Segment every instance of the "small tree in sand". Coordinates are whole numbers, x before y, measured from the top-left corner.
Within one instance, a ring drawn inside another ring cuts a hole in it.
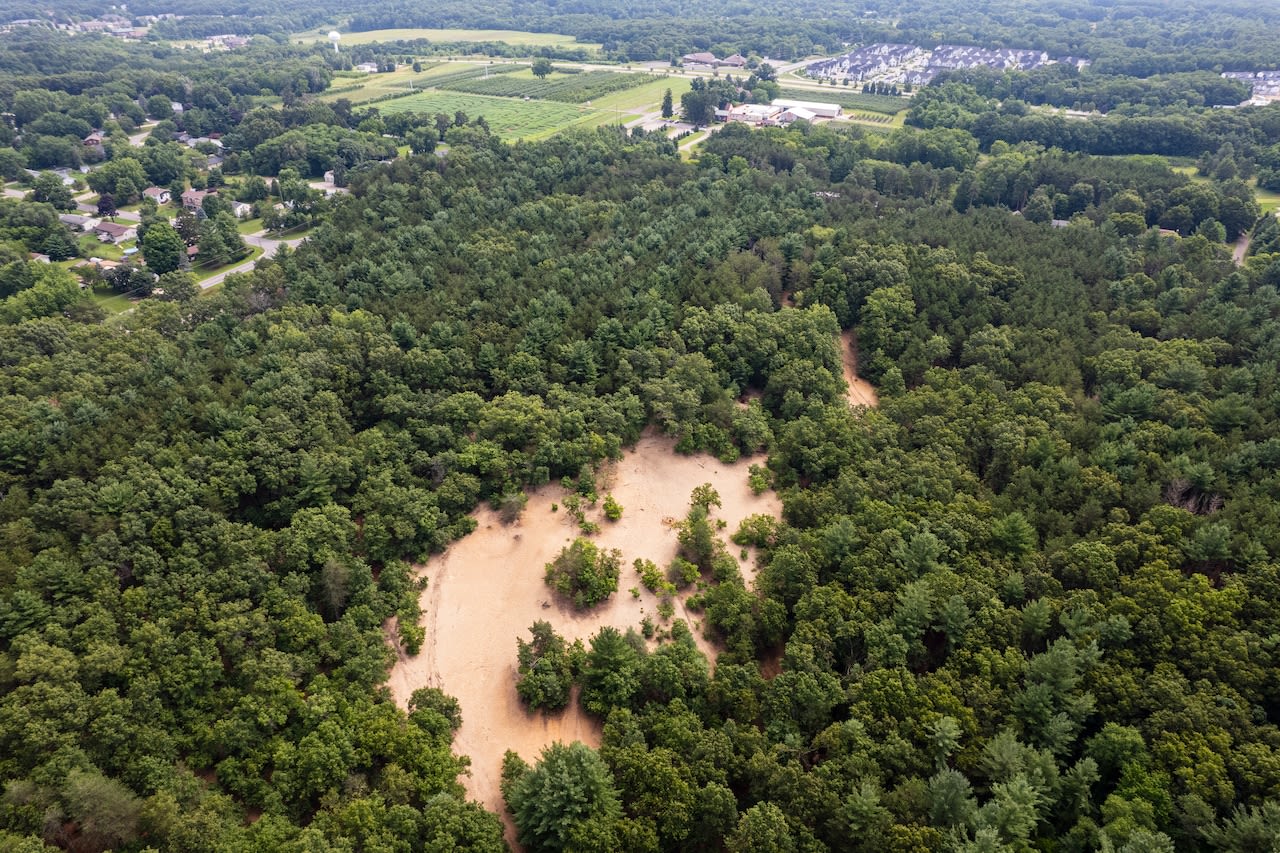
[[[578,538],[545,567],[545,578],[548,585],[573,601],[575,607],[585,609],[601,602],[616,590],[620,571],[621,554],[618,550],[605,551],[584,538]]]

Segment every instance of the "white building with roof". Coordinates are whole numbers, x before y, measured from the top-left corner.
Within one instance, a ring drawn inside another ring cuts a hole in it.
[[[786,99],[774,99],[771,104],[784,110],[797,109],[808,111],[818,118],[838,118],[842,113],[841,107],[837,104],[814,102]]]

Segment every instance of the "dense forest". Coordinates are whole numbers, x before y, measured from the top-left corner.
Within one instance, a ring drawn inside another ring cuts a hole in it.
[[[29,300],[4,328],[3,523],[2,814],[10,846],[52,843],[75,849],[301,849],[330,844],[372,849],[498,849],[497,821],[461,801],[447,742],[458,712],[444,696],[423,692],[406,718],[378,689],[389,659],[380,624],[397,612],[415,648],[416,590],[403,558],[417,558],[466,532],[475,502],[584,472],[656,422],[686,449],[728,457],[764,447],[786,505],[785,522],[741,532],[766,548],[758,596],[725,575],[700,602],[726,650],[714,670],[678,635],[662,666],[626,638],[597,637],[586,656],[617,669],[591,707],[606,720],[605,748],[509,772],[517,814],[546,819],[528,800],[560,762],[581,762],[601,805],[576,832],[578,849],[746,849],[770,838],[776,849],[1247,849],[1276,832],[1278,689],[1271,660],[1277,599],[1276,263],[1264,254],[1240,269],[1207,239],[1119,233],[1105,201],[1062,230],[985,205],[958,212],[935,180],[881,192],[871,143],[855,130],[722,131],[695,164],[682,163],[669,142],[602,132],[509,147],[476,128],[454,135],[449,156],[412,158],[359,175],[314,239],[209,298],[147,305],[111,324],[52,301]],[[841,327],[856,328],[883,406],[857,413],[843,403],[833,339]],[[1136,169],[1122,195],[1158,193]],[[781,653],[781,674],[765,680],[757,660]],[[733,400],[754,388],[762,404],[742,409]],[[965,181],[974,161],[946,166]]]
[[[1212,110],[1239,92],[1204,70],[1224,60],[1275,65],[1268,8],[1041,4],[1014,14],[998,3],[950,21],[946,40],[1039,45],[1093,55],[1099,76],[953,74],[916,95],[906,128],[797,123],[787,129],[725,126],[685,157],[667,136],[609,127],[510,145],[492,134],[482,116],[399,114],[314,100],[336,70],[332,52],[260,38],[247,51],[205,56],[32,30],[2,36],[0,172],[93,159],[90,180],[114,194],[212,179],[275,194],[315,225],[309,238],[206,294],[177,289],[109,318],[63,266],[30,258],[67,240],[61,182],[35,180],[31,199],[0,198],[0,849],[20,851],[503,851],[502,822],[465,797],[451,740],[468,711],[439,690],[421,688],[401,710],[384,684],[396,653],[419,654],[426,634],[416,564],[473,530],[477,505],[519,509],[527,492],[552,483],[588,495],[597,470],[651,428],[673,437],[678,453],[769,454],[752,481],[781,495],[784,515],[717,530],[708,492],[673,507],[682,547],[673,580],[700,585],[690,601],[721,653],[710,662],[678,619],[659,642],[609,628],[574,646],[541,622],[511,650],[522,679],[510,688],[532,706],[580,705],[604,725],[602,746],[555,745],[531,764],[511,755],[502,782],[520,842],[532,851],[1267,851],[1280,834],[1280,229],[1252,188],[1280,185],[1280,107]],[[700,43],[700,23],[659,18],[666,6],[443,6],[394,23],[547,27],[606,42],[614,52],[732,46],[779,53],[772,22],[806,7],[766,2],[732,23],[747,35]],[[584,607],[613,590],[619,567],[584,539],[547,575]],[[850,408],[843,391],[838,335],[853,331],[880,406]],[[283,20],[316,22],[337,6],[237,4],[272,32]],[[222,133],[224,166],[199,174],[173,135]],[[953,8],[902,11],[894,38],[936,32]],[[339,169],[350,192],[315,202],[304,179]],[[1109,110],[1106,117],[1068,120],[1029,108],[1078,104]],[[758,547],[759,575],[748,587],[727,549]],[[130,13],[205,10],[199,2],[139,0]],[[146,118],[163,119],[146,146],[120,139]],[[83,127],[106,128],[104,150],[87,155]],[[1158,153],[1191,157],[1197,175],[1174,170]],[[1223,242],[1253,235],[1238,264]],[[806,25],[825,40],[829,4]],[[105,12],[87,0],[63,14]]]

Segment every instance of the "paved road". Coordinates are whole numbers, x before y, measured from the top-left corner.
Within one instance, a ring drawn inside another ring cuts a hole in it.
[[[158,122],[154,122],[145,123],[139,127],[136,133],[128,137],[129,144],[134,147],[142,147],[147,137],[154,128]]]
[[[5,187],[3,190],[4,196],[8,198],[21,199],[25,199],[27,194],[26,192],[21,190]]]
[[[228,275],[251,272],[258,260],[274,257],[282,244],[294,249],[304,241],[305,237],[282,240],[277,240],[265,237],[265,230],[253,234],[245,236],[245,242],[263,249],[262,253],[258,258],[246,261],[233,267],[218,273],[200,282],[201,289],[208,289],[223,282]]]

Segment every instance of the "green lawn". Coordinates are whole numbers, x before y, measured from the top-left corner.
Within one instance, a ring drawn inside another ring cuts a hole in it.
[[[123,251],[124,247],[135,245],[131,242],[124,245],[117,245],[101,242],[94,234],[83,234],[78,237],[77,242],[81,255],[85,257],[96,257],[106,260],[123,260]]]
[[[442,91],[431,91],[380,102],[378,106],[383,113],[390,114],[406,111],[453,114],[460,110],[472,119],[483,116],[495,134],[506,140],[538,138],[575,125],[598,125],[609,121],[614,117],[598,109],[547,101],[529,101]]]
[[[1280,206],[1280,193],[1262,189],[1258,187],[1256,178],[1251,178],[1247,182],[1252,189],[1263,213],[1274,213]],[[1186,176],[1196,183],[1210,183],[1210,178],[1197,174],[1195,165],[1189,165],[1185,164],[1171,166],[1172,171]],[[1177,162],[1174,158],[1170,158],[1171,161]]]
[[[437,43],[464,42],[500,42],[515,46],[557,46],[570,45],[596,50],[600,49],[601,44],[581,43],[572,36],[560,34],[505,30],[463,29],[398,28],[375,30],[364,32],[342,32],[341,44],[357,45],[378,42],[404,41],[422,39]],[[294,36],[294,40],[300,42],[327,41],[328,29],[301,33]]]
[[[124,313],[134,307],[134,303],[122,294],[118,294],[108,288],[94,288],[89,291],[91,299],[109,313],[116,314]]]
[[[240,220],[237,224],[237,230],[242,235],[254,234],[263,229],[261,217],[256,219]]]
[[[1258,187],[1256,178],[1252,178],[1247,182],[1253,189],[1257,200],[1264,214],[1274,213],[1280,206],[1280,193],[1264,189]]]

